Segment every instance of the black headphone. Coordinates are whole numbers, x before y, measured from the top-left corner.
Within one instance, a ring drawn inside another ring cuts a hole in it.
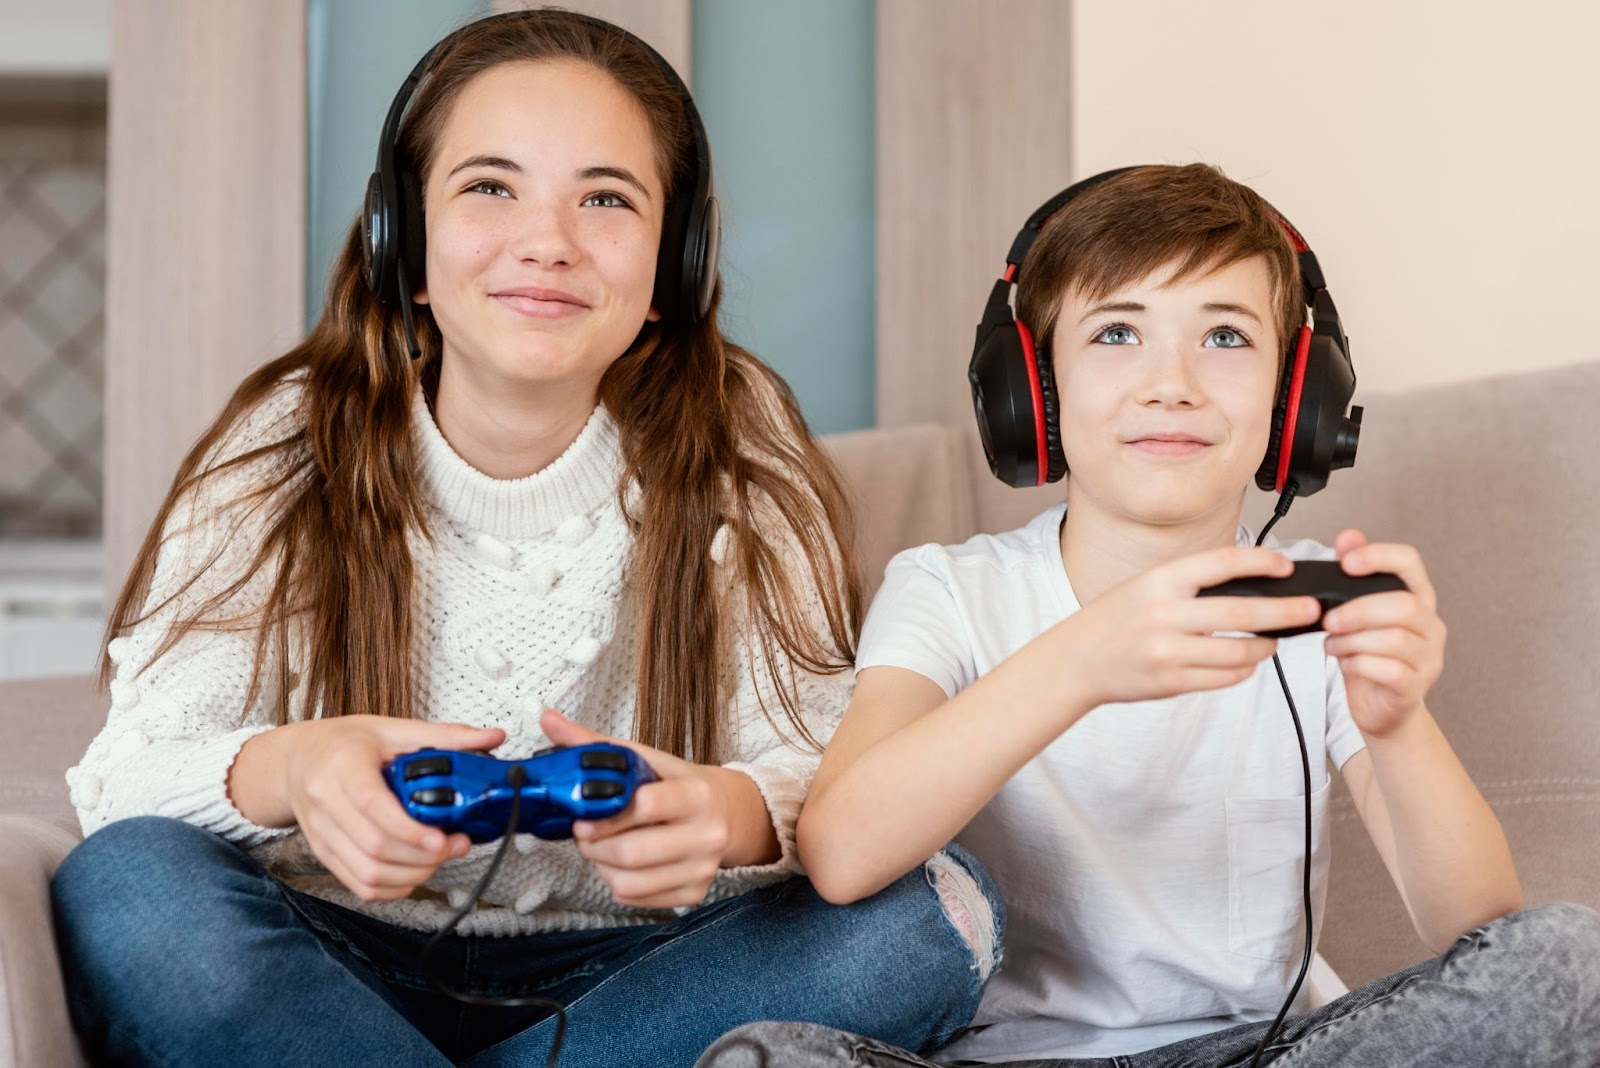
[[[708,138],[688,88],[670,64],[650,45],[624,29],[594,17],[568,11],[521,10],[493,15],[472,24],[505,19],[555,19],[584,23],[628,39],[652,57],[680,97],[690,129],[691,145],[688,174],[666,207],[652,301],[665,320],[689,326],[700,321],[708,313],[716,286],[721,234],[720,207],[716,196]],[[399,156],[398,137],[402,120],[415,90],[434,60],[463,31],[457,30],[428,50],[403,82],[390,105],[379,138],[376,165],[367,185],[362,221],[364,271],[368,286],[383,302],[399,299],[412,358],[420,356],[411,320],[411,296],[425,274],[425,233],[421,185],[415,170]]]
[[[1008,297],[1028,252],[1046,220],[1082,193],[1135,167],[1124,167],[1092,176],[1059,193],[1031,215],[1007,252],[1007,269],[993,287],[980,322],[968,373],[980,435],[992,473],[1010,486],[1027,487],[1057,481],[1067,472],[1059,425],[1059,408],[1047,338],[1037,343],[1028,326],[1014,317]],[[1281,493],[1292,485],[1298,497],[1323,489],[1332,470],[1353,466],[1363,409],[1357,405],[1345,416],[1356,382],[1347,338],[1313,251],[1283,214],[1271,209],[1295,248],[1302,276],[1305,304],[1312,309],[1312,324],[1300,327],[1288,351],[1289,364],[1275,403],[1269,445],[1255,478],[1258,488]]]

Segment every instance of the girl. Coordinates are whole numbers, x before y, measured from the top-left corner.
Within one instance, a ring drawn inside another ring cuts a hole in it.
[[[524,11],[473,22],[435,46],[397,96],[384,131],[363,227],[347,237],[320,322],[305,343],[251,375],[183,463],[110,619],[105,663],[113,709],[69,782],[87,836],[54,879],[58,933],[74,1019],[91,1053],[134,1064],[516,1064],[543,1061],[562,1024],[533,994],[567,1005],[565,1060],[576,1065],[688,1064],[727,1027],[773,1015],[835,1023],[915,1047],[940,1042],[970,1018],[981,984],[966,911],[948,920],[940,895],[978,909],[994,890],[958,850],[860,910],[830,908],[795,873],[794,821],[825,741],[848,698],[859,601],[840,486],[780,380],[716,329],[716,207],[704,134],[687,92],[658,55],[613,25],[566,12]],[[409,820],[380,774],[394,756],[428,746],[512,756],[614,736],[627,737],[659,775],[619,817],[575,826],[573,842],[520,837],[473,907],[493,849]],[[865,1002],[852,993],[903,975],[892,996]],[[431,972],[418,964],[425,944],[460,921],[435,947]]]

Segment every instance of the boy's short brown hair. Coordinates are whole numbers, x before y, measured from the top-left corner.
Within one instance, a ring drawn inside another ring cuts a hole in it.
[[[1260,255],[1266,262],[1273,294],[1281,369],[1290,334],[1305,322],[1304,297],[1296,252],[1276,215],[1263,198],[1208,164],[1139,166],[1083,192],[1046,221],[1021,267],[1017,297],[1018,317],[1030,327],[1040,346],[1048,347],[1067,292],[1076,290],[1094,301],[1139,280],[1164,265],[1178,261],[1174,281]]]

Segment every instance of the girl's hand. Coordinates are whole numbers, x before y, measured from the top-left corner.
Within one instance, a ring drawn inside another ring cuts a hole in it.
[[[1315,622],[1321,608],[1314,598],[1196,597],[1198,590],[1235,578],[1251,576],[1284,577],[1292,573],[1292,561],[1271,549],[1236,547],[1198,553],[1157,566],[1107,591],[1057,626],[1061,641],[1071,639],[1071,651],[1062,657],[1073,678],[1087,685],[1088,705],[1158,699],[1185,693],[1223,688],[1244,681],[1276,648],[1276,640],[1252,636],[1226,636],[1218,632],[1244,632],[1251,635]]]
[[[330,719],[306,721],[279,728],[288,743],[281,752],[284,797],[314,854],[339,881],[364,901],[404,899],[417,886],[427,881],[442,862],[464,856],[472,843],[464,833],[448,834],[410,818],[382,776],[382,767],[399,755],[426,747],[485,752],[504,742],[503,730],[366,715],[350,715]]]
[[[1399,544],[1369,544],[1361,531],[1345,530],[1336,538],[1335,549],[1344,571],[1355,576],[1381,571],[1395,573],[1409,590],[1373,594],[1355,599],[1327,614],[1323,621],[1326,652],[1338,659],[1345,682],[1351,716],[1366,737],[1381,737],[1402,725],[1422,706],[1425,695],[1442,671],[1446,629],[1436,610],[1436,595],[1416,548]]]
[[[552,744],[571,746],[602,741],[624,746],[639,754],[655,772],[659,780],[640,786],[626,811],[604,820],[573,822],[573,834],[579,853],[593,864],[619,904],[656,909],[697,905],[703,900],[732,843],[735,799],[726,776],[741,774],[723,768],[698,765],[638,743],[605,737],[548,709],[540,721]]]

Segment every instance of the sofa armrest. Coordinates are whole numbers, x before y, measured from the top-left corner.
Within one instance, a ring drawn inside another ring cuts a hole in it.
[[[53,933],[49,881],[57,866],[79,839],[63,827],[39,819],[9,815],[0,817],[0,1068],[36,1065],[86,1065],[69,1021]]]

